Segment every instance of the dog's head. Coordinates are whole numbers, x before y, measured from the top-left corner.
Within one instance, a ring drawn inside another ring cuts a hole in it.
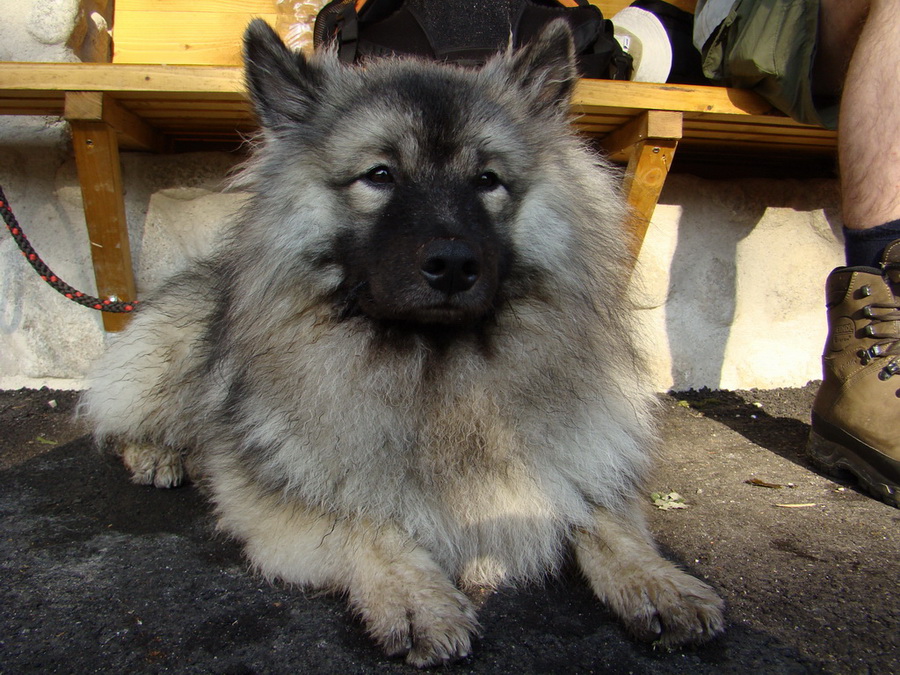
[[[576,80],[571,33],[563,21],[552,23],[535,42],[521,50],[498,56],[481,69],[473,70],[414,60],[388,59],[352,67],[342,66],[330,51],[309,58],[289,50],[265,22],[254,21],[245,36],[246,79],[263,131],[264,142],[250,169],[257,205],[264,213],[273,265],[308,270],[307,277],[347,314],[392,322],[465,325],[483,320],[541,275],[532,244],[517,224],[530,194],[545,188],[546,157],[553,152],[554,134],[564,133],[569,96]],[[549,224],[536,247],[547,250],[558,243]]]

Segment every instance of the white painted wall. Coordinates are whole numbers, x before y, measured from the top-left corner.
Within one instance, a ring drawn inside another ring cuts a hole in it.
[[[824,280],[832,268],[843,264],[837,183],[830,180],[770,180],[710,181],[684,175],[670,175],[655,211],[639,261],[633,293],[643,323],[648,355],[657,386],[662,390],[707,387],[740,388],[798,386],[821,377],[820,357],[827,331],[824,308]]]
[[[638,308],[641,340],[658,390],[709,387],[737,388],[799,386],[820,377],[819,357],[826,333],[823,304],[824,280],[829,270],[842,263],[836,184],[832,181],[745,180],[711,181],[675,174],[668,179],[642,251],[632,296]],[[223,185],[235,159],[227,155],[210,153],[170,156],[124,153],[123,161],[126,209],[139,291],[155,284],[207,244],[213,232],[235,212],[243,196],[226,192]],[[94,286],[79,186],[64,124],[54,120],[0,116],[0,183],[33,246],[57,274],[70,284],[93,294]],[[6,231],[0,232],[0,389],[27,386],[78,387],[89,363],[102,355],[105,339],[99,314],[68,301],[37,278]],[[75,61],[65,43],[76,0],[23,0],[9,5],[0,26],[0,60]]]

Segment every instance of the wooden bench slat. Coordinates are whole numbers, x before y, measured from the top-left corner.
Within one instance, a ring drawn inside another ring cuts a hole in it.
[[[113,61],[119,64],[206,64],[239,65],[241,61],[241,35],[248,22],[248,13],[219,13],[184,11],[174,12],[162,9],[158,11],[129,12],[117,10],[115,28],[116,34],[128,35],[128,39],[115,39]],[[256,14],[274,26],[276,18],[270,3],[267,13]]]
[[[116,0],[116,18],[120,17],[122,13],[157,12],[161,10],[171,13],[180,11],[203,12],[218,14],[225,13],[241,13],[245,15],[256,15],[273,12],[274,0],[189,0],[189,3],[184,0]]]
[[[624,109],[641,110],[668,110],[682,112],[741,114],[763,115],[772,111],[772,105],[751,91],[709,86],[676,85],[607,80],[583,79],[576,86],[572,101],[574,112],[620,111]]]
[[[145,66],[98,64],[5,64],[0,71],[0,113],[24,112],[59,114],[66,91],[102,91],[114,96],[122,105],[140,116],[160,120],[182,117],[185,121],[215,117],[252,125],[252,114],[246,100],[241,69],[236,67],[190,66]],[[740,124],[738,134],[752,134],[756,128],[764,136],[778,129],[796,130],[797,135],[821,137],[827,143],[834,133],[799,124],[783,116],[767,114],[772,108],[752,92],[713,87],[696,87],[596,80],[581,80],[576,87],[572,106],[575,124],[588,133],[606,134],[648,109],[684,112],[686,139],[692,138],[701,129],[722,131],[724,125]]]
[[[173,96],[192,92],[198,97],[243,97],[243,72],[240,67],[217,66],[189,66],[113,64],[21,63],[5,63],[0,70],[0,91],[11,93],[88,90],[147,95],[158,93]],[[771,106],[753,92],[710,86],[669,85],[605,80],[582,79],[576,86],[572,102],[574,113],[620,113],[624,111],[669,110],[690,113],[745,115],[762,115],[771,111]]]
[[[190,66],[107,64],[82,63],[78,64],[62,63],[4,63],[0,71],[0,91],[14,92],[55,91],[103,91],[118,93],[164,94],[173,97],[186,93],[192,93],[199,97],[215,98],[220,95],[229,98],[243,99],[243,73],[241,68],[224,66]]]

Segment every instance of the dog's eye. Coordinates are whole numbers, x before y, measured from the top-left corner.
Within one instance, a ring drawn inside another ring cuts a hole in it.
[[[475,183],[476,188],[488,191],[492,190],[499,186],[501,183],[499,176],[493,171],[485,171],[476,178]]]
[[[385,166],[381,165],[372,169],[365,174],[365,179],[372,184],[381,185],[386,185],[394,182],[394,178],[389,168]]]

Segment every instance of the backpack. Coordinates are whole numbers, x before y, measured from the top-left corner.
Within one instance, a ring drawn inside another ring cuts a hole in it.
[[[633,59],[623,51],[613,34],[612,22],[603,18],[600,9],[584,0],[333,0],[321,9],[316,19],[314,31],[315,48],[336,43],[340,61],[351,63],[368,58],[397,55],[414,55],[469,66],[480,66],[492,55],[507,48],[511,38],[513,47],[520,47],[534,38],[548,22],[563,17],[572,29],[580,74],[585,77],[607,79],[629,79]]]

